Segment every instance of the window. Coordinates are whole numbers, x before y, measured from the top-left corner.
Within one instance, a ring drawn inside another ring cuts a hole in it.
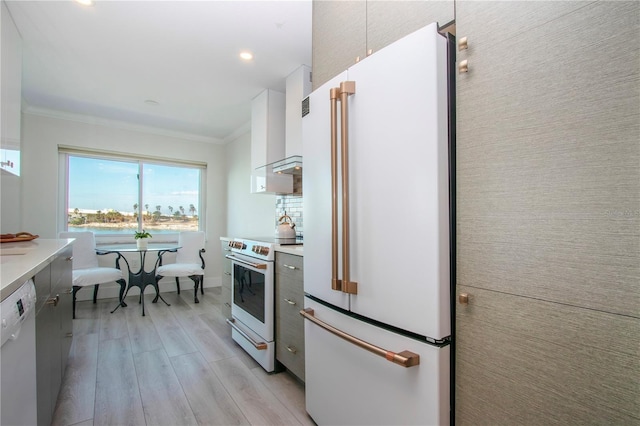
[[[201,229],[202,206],[204,206],[201,189],[205,170],[203,165],[179,164],[118,156],[94,155],[85,153],[65,152],[61,149],[61,158],[66,166],[65,226],[68,231],[92,231],[98,235],[107,235],[116,236],[120,234],[132,235],[134,231],[144,229],[152,234],[174,234],[180,231]]]

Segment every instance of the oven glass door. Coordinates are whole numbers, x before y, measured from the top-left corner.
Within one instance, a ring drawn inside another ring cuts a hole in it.
[[[266,304],[265,295],[266,278],[264,273],[256,271],[234,262],[233,267],[233,304],[248,313],[254,318],[264,324],[265,322],[265,308]]]

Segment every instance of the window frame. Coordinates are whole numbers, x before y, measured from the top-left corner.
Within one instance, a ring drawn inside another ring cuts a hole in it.
[[[201,162],[174,160],[157,157],[140,156],[123,153],[116,153],[107,151],[78,149],[72,147],[58,146],[59,163],[58,232],[68,231],[69,175],[69,160],[71,156],[133,163],[137,164],[139,176],[138,181],[138,230],[142,230],[143,224],[141,218],[144,177],[145,166],[156,165],[199,169],[200,173],[198,200],[198,231],[206,231],[206,178],[207,164]],[[104,244],[129,243],[134,241],[133,235],[100,233],[95,235],[97,241]],[[154,242],[160,243],[167,242],[178,242],[179,231],[154,234]]]

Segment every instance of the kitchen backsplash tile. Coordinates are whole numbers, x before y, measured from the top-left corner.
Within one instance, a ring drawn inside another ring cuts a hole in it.
[[[302,184],[302,176],[294,175],[294,194],[290,195],[280,195],[276,197],[276,206],[275,213],[276,225],[278,225],[278,219],[286,212],[291,218],[295,224],[296,235],[301,236],[303,235],[303,207]]]

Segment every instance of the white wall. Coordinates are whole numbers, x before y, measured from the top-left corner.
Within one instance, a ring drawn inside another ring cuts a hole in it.
[[[245,237],[273,237],[275,230],[275,221],[274,217],[275,207],[275,194],[250,194],[251,159],[251,133],[247,132],[239,137],[234,141],[226,145],[227,181],[227,236],[232,238]]]
[[[55,238],[60,230],[57,228],[59,207],[58,184],[58,145],[95,149],[174,159],[207,162],[206,201],[206,225],[207,237],[205,259],[205,287],[219,285],[222,271],[219,237],[226,234],[225,212],[226,208],[225,146],[188,140],[97,124],[90,124],[23,113],[22,164],[22,230],[39,235],[43,238]],[[175,291],[175,285],[165,279],[166,291]],[[110,291],[103,291],[101,286],[100,295],[113,297]],[[191,288],[186,281],[182,288]],[[83,292],[78,292],[79,300]]]
[[[2,170],[0,178],[0,205],[1,209],[0,216],[0,233],[4,234],[9,233],[16,233],[22,231],[21,218],[20,177],[11,174]]]

